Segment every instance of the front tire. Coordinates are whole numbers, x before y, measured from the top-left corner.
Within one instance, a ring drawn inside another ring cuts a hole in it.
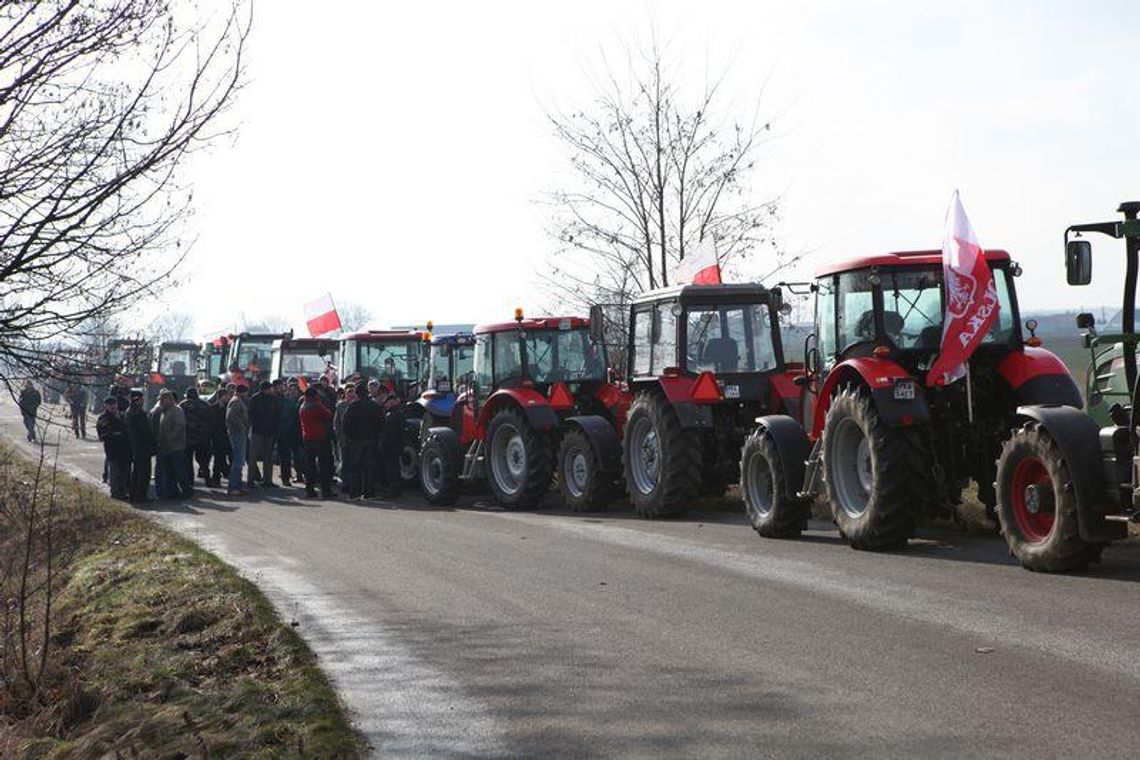
[[[507,510],[532,508],[538,506],[550,488],[553,477],[553,463],[549,436],[531,428],[521,410],[510,407],[497,413],[488,425],[486,437],[489,468],[488,481],[497,502]]]
[[[829,407],[823,432],[823,468],[827,493],[834,519],[840,533],[853,548],[868,550],[890,549],[904,545],[914,533],[917,516],[926,502],[930,479],[926,450],[916,428],[892,428],[882,421],[869,396],[849,387],[838,394]]]
[[[455,503],[458,497],[460,488],[459,474],[460,470],[460,453],[436,435],[429,435],[422,447],[419,460],[420,484],[426,500],[434,506],[448,506]]]
[[[625,479],[631,502],[636,512],[643,517],[654,518],[683,513],[685,502],[696,498],[701,481],[701,445],[697,431],[683,429],[675,410],[664,396],[652,393],[642,393],[637,396],[630,407],[625,428],[623,451],[623,464]]]
[[[611,496],[610,484],[606,473],[602,469],[596,451],[588,438],[581,430],[573,429],[564,435],[558,452],[558,482],[565,503],[570,510],[576,512],[587,512],[596,511],[605,507]]]
[[[747,439],[742,450],[740,487],[744,500],[747,514],[753,527],[760,536],[767,538],[798,538],[806,527],[810,509],[810,501],[796,498],[790,491],[785,478],[783,465],[779,452],[771,438],[764,429],[757,429]]]
[[[1004,445],[997,466],[997,517],[1011,553],[1026,569],[1048,572],[1061,572],[1081,570],[1100,557],[1104,544],[1085,542],[1079,535],[1076,494],[1072,484],[1068,466],[1058,446],[1046,430],[1033,421],[1016,431]]]

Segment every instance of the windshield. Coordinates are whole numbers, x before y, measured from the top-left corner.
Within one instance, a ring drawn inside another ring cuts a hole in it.
[[[108,349],[108,367],[120,369],[129,373],[136,373],[149,372],[148,362],[146,354],[145,347],[136,344],[114,345]]]
[[[192,374],[196,371],[196,352],[190,349],[164,349],[161,353],[158,371],[162,375],[184,376]]]
[[[259,338],[255,339],[241,339],[235,360],[240,368],[247,369],[255,367],[261,370],[267,370],[270,365],[274,338]]]
[[[587,329],[572,330],[527,330],[523,339],[526,346],[529,376],[534,382],[543,384],[564,381],[602,380],[605,376],[606,368],[604,349],[591,341]]]
[[[466,376],[473,372],[474,356],[474,345],[455,345],[443,343],[432,346],[431,365],[431,384],[437,391],[445,393],[452,390],[459,392],[459,388],[455,387],[463,383]]]
[[[220,352],[214,351],[209,354],[206,360],[207,364],[206,371],[209,376],[214,377],[221,375],[225,370],[224,361],[224,357]]]
[[[421,341],[413,340],[387,343],[370,341],[357,343],[357,360],[356,371],[365,378],[389,379],[395,381],[418,380],[420,371],[419,362]]]
[[[938,269],[885,271],[881,276],[884,304],[883,324],[888,337],[898,348],[937,351],[941,344],[943,323],[943,271]],[[983,344],[1007,343],[1013,336],[1013,321],[1008,274],[1004,268],[993,269],[995,288],[998,296],[999,308],[998,318],[983,340]]]
[[[288,349],[283,353],[281,371],[283,375],[312,376],[324,374],[330,366],[335,366],[337,358],[337,351],[327,352],[322,356],[316,349],[306,350]]]
[[[719,373],[760,372],[775,369],[777,364],[771,334],[768,306],[761,304],[725,304],[714,306],[689,308],[687,314],[686,368],[691,371],[713,371]]]

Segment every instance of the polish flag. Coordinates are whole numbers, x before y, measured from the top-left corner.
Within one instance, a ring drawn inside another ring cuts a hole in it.
[[[305,304],[305,314],[310,337],[317,337],[342,328],[341,322],[330,294],[326,293],[323,297]]]
[[[679,285],[692,284],[696,285],[709,284],[721,284],[720,268],[713,240],[709,238],[700,242],[688,252],[684,258],[677,265],[674,277],[674,283]]]
[[[999,314],[999,303],[992,273],[955,190],[946,216],[946,229],[943,244],[943,269],[945,288],[945,302],[944,329],[938,356],[927,375],[926,384],[930,386],[951,383],[965,375],[966,369],[965,363],[983,340]]]

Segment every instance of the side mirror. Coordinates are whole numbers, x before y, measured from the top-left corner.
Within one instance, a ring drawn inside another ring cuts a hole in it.
[[[603,306],[599,304],[595,304],[590,307],[589,316],[590,321],[589,332],[589,336],[594,343],[604,343],[605,327],[605,318]]]
[[[1076,325],[1078,329],[1091,330],[1095,328],[1095,319],[1093,314],[1087,312],[1076,315]]]
[[[1066,243],[1066,264],[1067,280],[1069,285],[1088,285],[1091,280],[1091,244],[1085,240],[1071,240]]]
[[[782,311],[783,302],[782,291],[779,287],[774,287],[769,290],[769,300],[775,311],[779,312]]]

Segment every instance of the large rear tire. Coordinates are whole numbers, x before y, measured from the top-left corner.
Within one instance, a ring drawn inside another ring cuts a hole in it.
[[[507,510],[532,508],[538,506],[550,488],[553,477],[553,466],[550,436],[531,428],[522,412],[514,407],[509,407],[497,412],[488,426],[486,436],[488,467],[488,482],[498,504]]]
[[[558,483],[565,503],[570,510],[576,512],[590,512],[605,508],[612,495],[612,473],[606,473],[602,470],[597,453],[587,436],[581,430],[572,429],[563,436],[558,455]]]
[[[429,503],[436,506],[447,506],[455,503],[458,497],[460,488],[460,456],[458,451],[436,435],[429,435],[421,448],[419,461],[420,483],[424,496]]]
[[[768,538],[798,538],[806,527],[810,509],[810,501],[796,498],[789,490],[779,452],[771,438],[764,429],[758,429],[749,436],[742,449],[740,486],[747,513],[753,527],[759,535]]]
[[[902,547],[914,533],[917,518],[926,502],[931,478],[926,449],[916,428],[892,428],[880,419],[870,398],[856,389],[847,387],[833,399],[828,411],[823,432],[822,451],[826,489],[835,523],[844,539],[855,549],[879,550]]]
[[[997,515],[1011,554],[1027,569],[1046,572],[1079,571],[1098,558],[1105,544],[1085,542],[1079,535],[1076,494],[1072,484],[1068,466],[1058,446],[1047,431],[1036,422],[1030,422],[1015,432],[1004,445],[997,466]]]
[[[698,431],[683,429],[672,405],[662,395],[648,392],[637,395],[630,408],[625,428],[623,451],[623,469],[630,500],[636,512],[643,517],[654,518],[683,513],[686,502],[696,498],[701,481],[701,447]]]

